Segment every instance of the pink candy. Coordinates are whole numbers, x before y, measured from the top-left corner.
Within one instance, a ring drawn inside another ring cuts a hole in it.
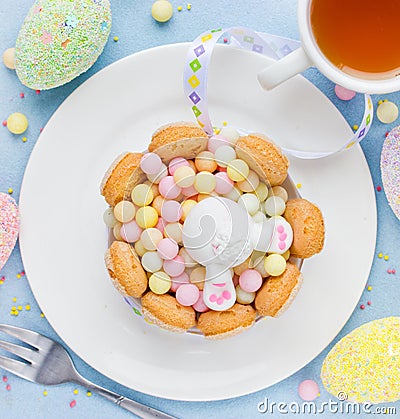
[[[189,283],[190,284],[184,284],[179,287],[176,292],[176,299],[178,303],[184,306],[190,306],[194,304],[198,301],[200,293],[200,292],[197,286]]]
[[[141,159],[140,163],[140,167],[144,173],[149,174],[158,174],[162,166],[162,162],[160,157],[155,153],[145,153]]]
[[[184,188],[183,187],[181,191],[182,193],[185,197],[190,197],[198,194],[197,190],[193,187],[195,186],[189,186],[191,187]]]
[[[157,247],[157,251],[160,257],[165,260],[170,260],[174,259],[177,255],[179,250],[179,247],[177,243],[173,240],[169,238],[164,238],[158,243]]]
[[[319,393],[319,387],[317,383],[313,380],[309,379],[310,380],[305,380],[300,383],[298,389],[298,393],[301,398],[306,401],[311,401],[317,398]]]
[[[221,194],[225,194],[229,193],[232,189],[234,185],[234,183],[228,176],[226,172],[220,172],[215,174],[216,185],[214,189],[216,193]]]
[[[126,223],[125,223],[121,226],[120,233],[121,236],[126,242],[131,243],[135,242],[139,239],[141,234],[143,230],[139,227],[135,220],[130,222]]]
[[[206,305],[204,302],[203,295],[203,291],[199,291],[199,297],[195,304],[192,305],[192,306],[197,312],[201,313],[206,312],[210,310]]]
[[[165,221],[170,222],[170,223],[179,221],[182,215],[182,210],[181,206],[179,202],[172,200],[168,200],[170,201],[164,201],[161,208],[161,215]]]
[[[184,260],[181,256],[177,255],[173,259],[169,260],[164,260],[163,264],[163,268],[166,273],[172,277],[176,277],[181,275],[184,272],[185,268],[185,264]]]
[[[171,160],[168,166],[168,168],[169,174],[173,176],[175,172],[179,167],[186,166],[190,166],[189,162],[185,159],[181,157],[176,157]]]
[[[156,228],[163,234],[164,234],[164,231],[165,227],[168,223],[160,217],[159,217],[158,221],[155,227]]]
[[[208,146],[208,151],[215,153],[216,149],[224,145],[231,145],[230,141],[224,137],[219,135],[213,135],[208,141],[207,148]]]
[[[254,269],[247,269],[240,275],[239,280],[239,284],[243,291],[250,292],[256,292],[261,287],[262,283],[262,277],[260,273],[256,270]]]
[[[184,271],[181,275],[174,277],[172,277],[171,286],[170,290],[174,292],[176,292],[178,288],[182,285],[190,282],[189,279],[189,275],[185,272]]]
[[[166,176],[160,181],[159,186],[159,191],[162,196],[167,199],[173,199],[177,198],[180,194],[181,192],[181,188],[177,185],[175,184],[173,176]]]
[[[335,85],[335,93],[339,99],[347,101],[352,99],[354,98],[356,94],[355,92],[344,87],[339,85]]]

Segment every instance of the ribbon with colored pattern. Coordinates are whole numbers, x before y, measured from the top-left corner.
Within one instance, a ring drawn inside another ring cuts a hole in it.
[[[195,39],[189,49],[186,60],[184,72],[184,91],[190,101],[193,113],[198,123],[208,135],[212,136],[214,132],[208,109],[207,94],[207,82],[209,65],[214,47],[223,36],[229,36],[231,45],[264,55],[275,60],[279,60],[300,46],[300,42],[291,39],[264,33],[257,33],[250,29],[242,27],[233,27],[235,28],[210,30],[202,34]],[[320,152],[304,151],[282,148],[283,152],[288,155],[304,159],[315,159],[329,156],[350,148],[361,141],[368,134],[373,118],[373,109],[371,97],[365,93],[365,109],[361,124],[349,140],[337,150],[328,152]]]

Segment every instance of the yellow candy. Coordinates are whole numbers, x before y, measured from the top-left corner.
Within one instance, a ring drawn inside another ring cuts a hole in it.
[[[171,285],[171,281],[170,277],[166,273],[162,271],[159,271],[152,274],[149,279],[149,287],[151,291],[157,294],[163,294],[167,293],[170,289]]]
[[[25,132],[27,130],[28,126],[28,121],[25,115],[20,113],[13,113],[8,117],[7,122],[7,127],[11,133],[16,134],[21,134]]]
[[[203,151],[199,153],[195,159],[195,165],[198,171],[203,171],[212,172],[216,170],[217,168],[217,164],[214,157],[215,157],[214,154],[208,151]]]
[[[122,223],[118,222],[114,225],[113,230],[113,234],[116,240],[123,240],[120,234],[121,226],[122,228]]]
[[[134,219],[136,211],[135,206],[131,203],[133,202],[123,200],[118,203],[114,208],[114,215],[117,220],[122,223],[126,223],[131,221]]]
[[[144,229],[153,227],[157,224],[158,220],[158,214],[156,210],[152,207],[150,206],[144,206],[139,208],[136,214],[136,219],[135,217],[136,222],[139,226],[140,227]]]
[[[213,174],[208,171],[202,171],[198,173],[197,172],[195,179],[194,186],[196,190],[200,193],[205,194],[207,194],[213,191],[216,185],[216,180]]]
[[[379,120],[383,123],[384,123],[388,124],[393,122],[398,118],[399,112],[398,108],[395,103],[387,101],[385,101],[379,105],[377,109],[377,116]]]
[[[247,292],[241,289],[240,285],[237,285],[235,289],[236,293],[236,301],[240,304],[250,304],[254,301],[256,294],[255,292]]]
[[[182,234],[183,228],[182,224],[178,222],[173,222],[175,223],[170,223],[166,225],[164,229],[164,233],[165,237],[173,239],[174,241],[180,245],[182,244]]]
[[[246,179],[249,174],[249,168],[246,162],[240,159],[235,159],[230,162],[227,167],[227,174],[230,179],[237,182],[240,182]]]
[[[147,252],[147,249],[145,248],[140,240],[139,240],[134,244],[134,248],[138,256],[141,257]]]
[[[132,191],[131,196],[133,203],[140,207],[143,206],[149,205],[153,200],[154,196],[151,187],[145,184],[140,184],[136,186],[135,186],[133,190]]]
[[[271,254],[266,257],[264,264],[265,270],[269,275],[274,276],[278,276],[282,274],[285,270],[286,268],[286,262],[285,258],[281,255],[277,254]]]
[[[157,249],[157,244],[163,239],[163,235],[159,229],[155,228],[149,228],[147,229],[146,229],[141,233],[140,240],[144,248],[150,251],[153,251]]]
[[[158,0],[153,3],[151,11],[152,16],[156,21],[161,22],[165,22],[171,19],[171,18],[173,14],[173,9],[172,5],[169,1],[165,0]]]
[[[153,199],[158,196],[160,195],[158,185],[149,181],[145,181],[144,184],[149,186],[150,187],[152,192],[153,192]]]
[[[15,70],[15,48],[9,48],[5,50],[3,54],[3,62],[4,64],[8,69]]]
[[[248,175],[246,179],[242,181],[238,182],[237,186],[241,191],[246,192],[252,192],[256,190],[260,183],[259,177],[258,176],[254,171],[250,170]]]
[[[156,210],[159,216],[161,216],[161,208],[165,200],[166,199],[159,195],[155,197],[152,203],[152,207]]]
[[[186,219],[186,218],[191,210],[197,203],[195,200],[191,199],[186,199],[188,200],[183,201],[181,205],[182,214],[181,219],[183,221],[187,220]]]
[[[195,180],[195,171],[189,166],[182,166],[178,168],[177,168],[174,173],[174,182],[179,186],[183,188],[185,188],[189,187],[193,185]]]

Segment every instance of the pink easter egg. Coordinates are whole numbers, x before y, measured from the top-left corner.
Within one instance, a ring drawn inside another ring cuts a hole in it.
[[[179,250],[179,246],[178,245],[173,239],[169,238],[163,238],[157,245],[157,252],[162,259],[167,260],[171,260],[177,256]]]
[[[163,264],[163,268],[166,273],[172,277],[176,277],[180,275],[184,272],[185,268],[185,264],[184,260],[181,256],[177,255],[172,259],[168,260],[164,260]]]
[[[164,220],[171,223],[179,221],[182,216],[182,209],[180,203],[176,201],[172,200],[167,200],[163,202],[161,209],[161,215]]]
[[[141,159],[140,163],[140,167],[144,173],[149,174],[158,174],[162,166],[162,162],[160,157],[155,153],[145,153]]]
[[[239,284],[243,291],[250,292],[256,292],[261,287],[262,283],[262,277],[260,273],[256,270],[254,269],[247,269],[240,275],[239,280]]]
[[[209,307],[207,307],[204,301],[203,295],[203,291],[199,291],[199,297],[197,301],[192,306],[197,312],[201,313],[206,312],[210,310]]]
[[[133,243],[139,240],[141,234],[143,230],[139,227],[135,220],[122,224],[120,231],[120,234],[123,239],[124,240],[129,243]]]
[[[20,220],[18,207],[14,199],[7,194],[3,193],[0,193],[0,270],[2,269],[14,249],[18,236],[19,232]]]
[[[226,172],[220,172],[215,174],[216,185],[214,189],[218,194],[225,194],[229,193],[232,189],[234,185],[234,183],[228,176]]]
[[[200,293],[200,292],[197,286],[189,283],[190,284],[184,284],[179,287],[176,292],[176,299],[178,303],[184,306],[190,306],[194,304],[198,301]]]
[[[220,135],[214,135],[210,138],[209,139],[207,145],[208,151],[215,153],[216,149],[224,145],[231,145],[230,141],[224,137]]]
[[[173,199],[177,198],[180,194],[181,192],[181,188],[177,185],[175,184],[173,176],[166,176],[160,181],[159,186],[159,191],[162,196],[167,199]]]
[[[176,292],[178,288],[182,285],[190,282],[189,279],[189,275],[185,272],[181,273],[183,274],[171,278],[171,286],[170,290],[174,292]]]
[[[175,172],[179,167],[186,166],[190,166],[188,161],[182,157],[176,157],[171,160],[168,166],[168,168],[169,174],[173,176]]]
[[[319,392],[319,387],[317,383],[313,380],[308,379],[310,380],[305,380],[300,383],[298,389],[298,393],[301,398],[306,401],[311,401],[315,400],[318,396]]]

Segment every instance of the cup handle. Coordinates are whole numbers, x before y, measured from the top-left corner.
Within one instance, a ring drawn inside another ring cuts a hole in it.
[[[260,72],[257,77],[260,84],[266,90],[271,90],[280,84],[305,70],[313,65],[313,64],[301,46],[288,55],[272,64]]]

